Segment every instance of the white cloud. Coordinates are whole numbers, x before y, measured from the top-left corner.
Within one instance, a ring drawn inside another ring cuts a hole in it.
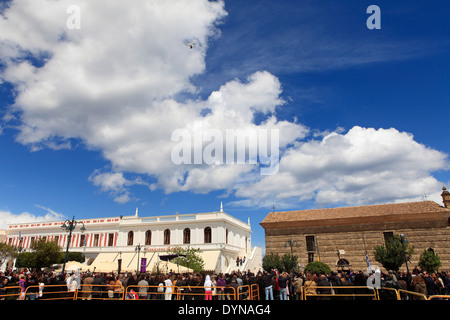
[[[435,192],[442,187],[442,183],[436,180],[430,173],[449,168],[448,155],[417,143],[410,134],[393,129],[379,129],[355,127],[344,134],[332,133],[319,140],[311,140],[288,150],[280,162],[280,174],[266,177],[257,183],[236,189],[236,195],[245,199],[254,199],[246,203],[250,205],[258,205],[258,199],[264,199],[263,206],[274,204],[278,207],[287,207],[294,201],[314,201],[317,206],[329,206],[346,204],[353,205],[360,205],[398,201],[410,201],[423,200],[425,194],[433,195],[432,199],[436,201]]]
[[[12,3],[0,18],[0,58],[5,65],[0,74],[0,81],[13,83],[17,94],[15,102],[5,119],[20,119],[17,141],[36,149],[45,147],[56,149],[71,147],[68,139],[80,139],[89,148],[100,150],[111,165],[111,172],[96,171],[88,178],[94,185],[111,194],[116,202],[124,203],[134,199],[128,188],[134,185],[146,185],[152,190],[160,187],[166,192],[188,191],[206,193],[215,190],[224,190],[242,199],[239,204],[249,206],[260,206],[314,199],[320,206],[341,202],[356,204],[414,197],[434,189],[438,183],[430,174],[446,165],[445,155],[418,144],[412,136],[394,129],[382,130],[355,127],[344,135],[341,130],[327,135],[321,140],[303,141],[310,129],[297,122],[280,121],[276,116],[278,108],[283,108],[285,101],[281,98],[282,86],[278,78],[266,71],[254,72],[244,80],[230,79],[205,99],[179,100],[180,94],[187,93],[194,98],[198,89],[190,82],[193,77],[206,71],[205,58],[209,40],[218,34],[217,24],[226,16],[223,1],[190,0],[156,1],[135,0],[131,3],[124,1],[72,1],[26,0]],[[173,130],[184,129],[192,133],[196,123],[223,132],[229,130],[280,129],[281,163],[278,175],[263,177],[254,165],[173,165],[170,154],[176,142],[170,141]],[[81,10],[81,29],[69,30],[66,25],[68,5],[79,5]],[[152,180],[151,184],[140,179],[126,179],[127,172]],[[266,116],[265,121],[255,124],[254,116],[261,113]],[[191,49],[185,43],[194,40],[198,45]],[[32,64],[31,56],[41,64]]]
[[[39,205],[35,206],[46,211],[45,215],[37,215],[32,213],[26,212],[18,213],[14,213],[7,211],[0,210],[0,229],[7,229],[7,224],[15,224],[33,222],[38,222],[55,221],[64,220],[65,218],[63,214],[56,212],[49,208]]]
[[[110,194],[114,197],[114,201],[120,203],[124,203],[128,202],[133,199],[130,194],[128,190],[129,187],[135,185],[145,185],[150,186],[145,182],[139,178],[133,180],[129,180],[125,178],[122,172],[106,172],[102,173],[97,169],[93,174],[90,175],[89,180],[91,182],[96,186],[100,187],[102,191],[111,193]]]

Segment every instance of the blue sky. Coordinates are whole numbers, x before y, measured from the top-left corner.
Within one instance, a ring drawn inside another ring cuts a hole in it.
[[[264,230],[258,225],[274,205],[279,210],[374,204],[428,199],[440,202],[440,188],[450,182],[448,128],[450,53],[450,25],[447,21],[450,4],[445,1],[229,1],[221,2],[193,1],[155,2],[151,7],[140,1],[126,4],[122,1],[109,2],[69,1],[49,2],[43,1],[3,2],[0,32],[0,210],[2,223],[34,219],[89,218],[133,214],[137,206],[142,216],[216,211],[222,200],[226,212],[244,221],[251,219],[254,245],[264,246]],[[219,130],[243,128],[280,130],[280,169],[276,175],[260,176],[257,165],[174,165],[169,157],[173,144],[170,134],[176,129],[189,128],[199,121]],[[368,6],[374,4],[381,8],[381,29],[369,30],[366,25]],[[80,28],[69,29],[67,7],[74,4],[80,8]],[[197,43],[192,50],[185,44],[190,41]]]

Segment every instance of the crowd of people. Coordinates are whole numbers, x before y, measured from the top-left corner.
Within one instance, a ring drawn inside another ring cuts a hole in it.
[[[401,289],[405,291],[413,292],[418,294],[412,294],[401,292],[401,299],[406,300],[422,300],[431,296],[438,295],[450,295],[450,272],[435,272],[431,274],[416,267],[412,273],[390,271],[385,273],[380,272],[376,275],[380,278],[378,286],[372,281],[375,270],[370,274],[366,272],[349,270],[339,272],[321,273],[318,274],[310,272],[289,274],[285,272],[279,273],[275,270],[270,273],[265,271],[262,277],[262,288],[264,288],[264,300],[300,300],[298,299],[321,300],[340,299],[344,300],[367,299],[373,299],[373,288],[381,288],[378,292],[378,299],[383,300],[397,300],[396,290],[388,290],[391,289]],[[368,286],[368,281],[372,284]]]
[[[172,300],[178,299],[191,300],[223,300],[246,299],[250,292],[243,287],[257,284],[259,300],[295,300],[308,299],[329,300],[335,295],[334,299],[373,299],[371,290],[367,288],[367,281],[371,275],[361,271],[356,272],[349,270],[339,272],[321,273],[291,273],[274,270],[254,273],[240,270],[225,274],[192,273],[178,274],[171,271],[167,274],[135,273],[112,273],[72,272],[64,274],[53,272],[14,271],[0,272],[0,299],[59,299],[72,296],[77,290],[79,299],[122,299],[125,293],[127,299]],[[402,294],[401,299],[421,299],[434,295],[450,295],[450,272],[437,272],[430,274],[415,267],[412,273],[390,271],[379,275],[381,288],[401,289],[419,294]],[[380,290],[380,299],[396,299],[395,290]]]
[[[72,272],[61,274],[54,272],[34,272],[13,270],[0,273],[0,299],[4,300],[13,299],[61,299],[65,297],[73,297],[74,292],[78,290],[78,298],[87,300],[96,299],[122,299],[125,293],[128,299],[140,299],[173,300],[178,299],[177,290],[181,293],[180,298],[188,300],[234,300],[237,292],[243,292],[238,288],[248,284],[255,279],[255,274],[239,271],[228,274],[187,273],[179,274],[171,271],[167,274],[158,274],[129,272],[118,274],[113,272],[109,273],[95,272]],[[248,295],[247,291],[242,295]]]

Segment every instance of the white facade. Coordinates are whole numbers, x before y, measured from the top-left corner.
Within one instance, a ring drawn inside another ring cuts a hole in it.
[[[139,257],[142,263],[146,265],[146,270],[151,271],[152,266],[158,262],[158,255],[163,255],[172,247],[185,247],[198,248],[202,250],[202,256],[205,262],[205,270],[213,270],[217,272],[230,272],[237,269],[255,272],[261,268],[261,249],[251,247],[251,228],[249,223],[245,223],[227,214],[222,209],[216,212],[145,217],[139,217],[137,213],[130,216],[76,220],[80,222],[73,232],[69,250],[76,252],[83,252],[86,257],[87,266],[92,272],[95,266],[97,271],[104,269],[108,271],[117,271],[118,260],[121,259],[121,270],[136,270],[138,262],[136,254],[136,246],[141,245]],[[8,225],[6,232],[6,242],[15,246],[19,246],[21,236],[21,250],[29,250],[31,242],[44,237],[50,241],[55,239],[63,249],[67,246],[68,234],[61,227],[64,221],[45,222],[14,224]],[[237,257],[246,258],[243,266],[236,266]],[[86,231],[82,233],[79,228],[84,224]]]

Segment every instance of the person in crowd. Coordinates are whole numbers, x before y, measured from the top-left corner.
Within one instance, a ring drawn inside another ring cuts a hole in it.
[[[427,292],[427,296],[435,295],[437,294],[436,285],[435,281],[434,280],[427,271],[423,271],[423,276],[425,281]]]
[[[317,293],[319,297],[319,300],[330,300],[331,298],[331,290],[330,283],[327,277],[324,273],[322,273],[319,275],[319,279],[317,283]]]
[[[212,282],[210,278],[210,274],[206,275],[204,283],[205,293],[205,300],[212,300]]]
[[[317,287],[317,283],[316,276],[309,272],[307,272],[306,277],[306,279],[304,283],[304,291],[305,297],[303,297],[307,299],[316,300],[317,298],[317,290],[316,292]]]
[[[413,291],[422,295],[411,295],[413,300],[425,300],[425,296],[427,296],[427,290],[424,278],[423,277],[420,273],[413,278],[412,283]]]
[[[282,300],[287,300],[287,283],[290,278],[289,274],[285,273],[287,272],[282,272],[280,276],[278,278],[278,284],[280,288],[279,295],[279,299]]]
[[[221,272],[218,276],[217,282],[216,287],[217,285],[217,290],[218,300],[225,300],[225,292],[226,282],[224,278],[222,273]]]

